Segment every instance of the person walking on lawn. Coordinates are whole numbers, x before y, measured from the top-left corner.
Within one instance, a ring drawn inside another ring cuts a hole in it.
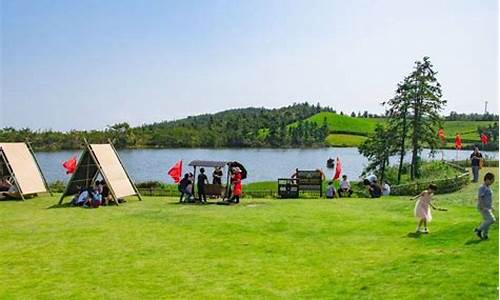
[[[496,222],[493,212],[492,197],[492,192],[490,187],[494,180],[494,174],[488,172],[484,177],[484,182],[479,189],[478,194],[478,201],[477,208],[484,220],[482,224],[478,228],[474,229],[474,231],[478,237],[484,240],[488,239],[488,235],[489,227]]]

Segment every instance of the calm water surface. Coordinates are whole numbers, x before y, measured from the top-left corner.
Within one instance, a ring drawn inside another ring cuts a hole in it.
[[[247,169],[249,174],[247,182],[274,180],[281,177],[290,177],[296,168],[303,169],[314,169],[322,168],[330,178],[334,171],[326,168],[326,161],[329,157],[342,159],[343,172],[351,178],[358,178],[367,162],[365,158],[359,154],[357,148],[321,148],[319,149],[148,149],[118,150],[119,154],[127,170],[134,181],[139,182],[154,180],[165,182],[173,182],[167,174],[168,169],[178,160],[183,160],[185,171],[192,169],[186,165],[192,160],[215,160],[240,161]],[[80,155],[80,151],[61,151],[57,152],[37,152],[36,156],[48,181],[62,180],[66,182],[69,178],[62,166],[62,162],[74,155]],[[444,150],[444,159],[456,159],[458,153],[454,150]],[[459,159],[467,158],[472,151],[463,151],[458,152]],[[498,159],[498,151],[494,152],[482,152],[491,158]],[[424,159],[429,159],[429,150],[424,150],[423,155]],[[441,152],[434,158],[441,159]],[[393,159],[391,163],[396,163],[397,159]],[[210,175],[212,170],[208,170]]]

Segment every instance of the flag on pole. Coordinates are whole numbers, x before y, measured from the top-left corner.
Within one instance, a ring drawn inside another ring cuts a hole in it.
[[[66,169],[66,174],[73,174],[75,171],[77,163],[77,159],[76,155],[74,156],[68,160],[64,162],[63,161],[62,167]]]
[[[457,134],[455,138],[455,146],[456,150],[461,150],[462,146],[462,140],[460,134]]]
[[[488,136],[484,133],[482,133],[480,137],[482,144],[485,145],[487,144],[489,139],[488,140]]]
[[[336,164],[335,173],[333,179],[333,180],[337,180],[340,179],[341,174],[342,170],[342,165],[340,160],[337,156],[336,160]]]
[[[175,183],[179,183],[180,179],[182,175],[182,160],[179,160],[176,164],[169,169],[168,174],[173,179]]]
[[[445,129],[441,128],[438,131],[438,137],[442,142],[444,145],[446,141],[444,130]]]

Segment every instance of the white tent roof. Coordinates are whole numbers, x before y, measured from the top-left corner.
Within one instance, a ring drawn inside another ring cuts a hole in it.
[[[134,188],[127,175],[114,150],[110,144],[90,144],[90,147],[94,153],[97,160],[101,168],[103,174],[102,175],[107,181],[111,188],[114,192],[117,198],[122,198],[127,196],[136,195]]]
[[[13,174],[22,194],[24,195],[45,192],[47,191],[42,175],[32,154],[25,143],[0,143],[0,147],[5,156],[6,160],[12,170]]]

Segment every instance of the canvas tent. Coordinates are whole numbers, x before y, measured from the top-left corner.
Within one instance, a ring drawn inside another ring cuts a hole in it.
[[[0,143],[0,177],[9,178],[12,184],[16,187],[19,192],[20,197],[24,200],[26,196],[46,192],[50,192],[46,181],[37,162],[33,152],[29,144],[20,142],[22,143]]]
[[[85,141],[85,148],[83,153],[80,158],[74,173],[69,181],[63,194],[60,199],[59,204],[63,202],[64,197],[73,195],[79,192],[79,187],[90,187],[100,174],[109,188],[111,196],[116,204],[118,204],[118,199],[128,196],[136,195],[141,201],[142,199],[136,187],[130,178],[125,169],[115,149],[111,143],[107,144],[90,144]]]

